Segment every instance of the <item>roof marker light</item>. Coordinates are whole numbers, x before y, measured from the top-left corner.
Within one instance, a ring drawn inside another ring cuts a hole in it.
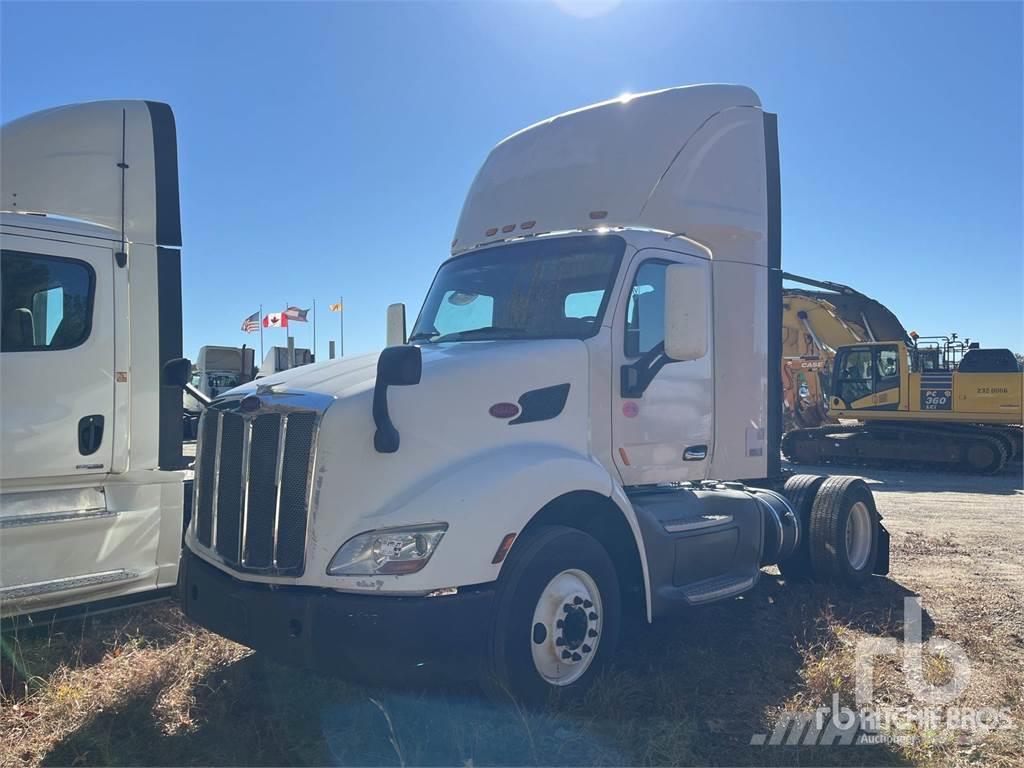
[[[520,224],[520,228],[524,230],[532,229],[536,224],[535,220],[530,220]]]
[[[599,220],[603,219],[607,217],[608,213],[607,211],[591,211],[589,214],[589,218],[592,220]]]
[[[485,235],[487,237],[491,237],[497,234],[498,230],[495,226],[486,230]]]
[[[516,224],[510,224],[502,227],[502,233],[508,233],[512,232],[515,228]]]

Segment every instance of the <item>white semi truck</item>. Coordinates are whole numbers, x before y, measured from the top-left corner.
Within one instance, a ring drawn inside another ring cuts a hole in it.
[[[622,621],[636,617],[651,621],[753,589],[765,565],[778,563],[786,577],[812,577],[856,585],[888,569],[888,540],[867,485],[856,477],[780,477],[780,195],[776,120],[744,86],[707,85],[677,88],[607,102],[557,116],[514,134],[494,147],[470,188],[451,244],[409,337],[393,327],[392,346],[377,354],[316,364],[262,379],[219,397],[201,417],[193,515],[183,551],[181,593],[186,613],[198,623],[286,662],[363,677],[469,677],[533,700],[553,690],[582,691],[615,650]]]
[[[0,616],[6,618],[82,604],[111,603],[174,588],[178,573],[185,485],[182,454],[182,388],[191,366],[182,356],[179,210],[175,124],[170,107],[157,102],[119,101],[72,105],[33,114],[6,124],[0,134],[0,268]]]

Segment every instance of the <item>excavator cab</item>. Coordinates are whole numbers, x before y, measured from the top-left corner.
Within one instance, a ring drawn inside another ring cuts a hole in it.
[[[906,368],[907,353],[905,345],[899,342],[867,344],[843,347],[837,350],[833,369],[831,407],[834,416],[847,416],[846,411],[876,410],[897,410],[900,406],[902,388],[901,384]]]

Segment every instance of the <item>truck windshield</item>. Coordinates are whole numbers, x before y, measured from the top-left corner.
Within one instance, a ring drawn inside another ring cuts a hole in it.
[[[435,343],[455,341],[510,339],[570,338],[583,339],[595,335],[600,325],[625,247],[624,241],[615,235],[589,235],[533,240],[475,251],[449,260],[438,271],[409,341]]]

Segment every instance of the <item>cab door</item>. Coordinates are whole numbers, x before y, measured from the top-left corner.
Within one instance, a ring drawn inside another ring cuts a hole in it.
[[[613,322],[613,341],[612,454],[625,486],[705,479],[713,451],[714,413],[711,342],[704,357],[694,361],[668,362],[657,354],[664,347],[665,271],[670,264],[683,264],[703,272],[707,281],[707,296],[711,295],[711,270],[709,261],[695,256],[657,249],[643,249],[635,255],[628,269],[624,292],[619,298]],[[643,387],[633,386],[630,380],[642,382],[653,374]]]
[[[5,482],[35,478],[50,479],[106,474],[110,469],[113,452],[114,362],[112,248],[7,235],[3,236],[1,257],[2,295],[0,302],[0,415],[0,477]]]

